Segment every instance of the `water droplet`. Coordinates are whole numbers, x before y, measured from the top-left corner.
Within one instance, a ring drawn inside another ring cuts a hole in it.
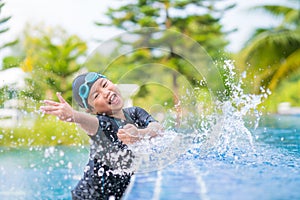
[[[98,175],[101,176],[102,176],[104,172],[104,168],[100,168],[98,171]]]
[[[68,162],[67,167],[69,168],[67,169],[72,169],[72,162]]]

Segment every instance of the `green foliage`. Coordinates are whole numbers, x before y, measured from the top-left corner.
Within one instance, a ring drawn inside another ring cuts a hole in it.
[[[291,103],[291,106],[300,106],[300,97],[299,93],[300,83],[300,70],[298,70],[292,75],[283,80],[282,82],[274,91],[269,97],[264,104],[264,107],[265,105],[267,111],[274,113],[276,113],[278,104],[282,103],[283,102],[287,102]]]
[[[219,1],[209,1],[205,0],[195,1],[190,0],[184,1],[176,1],[136,0],[126,4],[118,8],[110,8],[107,13],[110,22],[105,24],[100,22],[95,24],[102,26],[105,25],[110,26],[114,26],[121,29],[128,30],[137,30],[143,27],[153,27],[165,29],[173,29],[183,33],[199,42],[213,58],[217,58],[224,49],[224,48],[228,43],[225,38],[226,33],[222,31],[222,27],[220,20],[224,12],[236,6],[233,4],[226,6],[220,9]],[[200,12],[192,12],[188,11],[191,7]]]
[[[241,69],[247,71],[250,79],[255,80],[249,84],[253,92],[259,93],[261,87],[268,88],[272,91],[275,91],[281,81],[299,69],[300,65],[299,60],[300,38],[300,27],[299,18],[300,8],[277,5],[258,6],[254,9],[261,9],[275,16],[282,16],[281,21],[278,26],[269,28],[261,28],[256,31],[239,55],[239,65]]]
[[[20,63],[21,63],[21,59],[14,56],[8,56],[4,58],[3,61],[2,70],[9,69],[7,68],[19,67]]]
[[[225,38],[226,34],[223,30],[220,20],[224,11],[231,9],[235,4],[221,7],[218,3],[222,1],[212,1],[202,0],[198,1],[188,0],[184,1],[174,0],[159,1],[153,0],[136,0],[134,1],[126,2],[117,8],[110,8],[107,13],[108,23],[95,23],[99,26],[111,26],[128,31],[140,30],[145,27],[152,27],[162,29],[170,29],[184,34],[200,44],[206,50],[213,60],[217,60],[224,56],[224,49],[228,42]],[[174,53],[173,49],[177,46],[186,46],[186,44],[180,44],[181,40],[170,40],[171,37],[170,32],[155,38],[149,33],[148,38],[146,37],[136,41],[132,46],[140,46],[136,43],[144,44],[141,46],[149,47],[158,43],[167,43],[170,52],[158,52],[150,48],[146,49],[134,49],[134,52],[123,56],[113,63],[110,63],[110,70],[106,69],[105,74],[116,80],[125,73],[134,69],[134,66],[140,66],[145,65],[150,62],[169,67],[177,73],[167,73],[165,68],[160,69],[156,67],[154,72],[149,65],[147,70],[134,70],[131,74],[131,80],[138,79],[135,83],[142,85],[153,73],[162,74],[168,79],[168,87],[177,94],[170,96],[179,96],[180,86],[178,80],[180,75],[184,75],[191,85],[199,87],[199,82],[203,77],[194,76],[198,74],[192,65],[179,56]],[[145,87],[141,87],[141,90],[137,97],[136,102],[139,102],[138,98],[143,97],[147,94],[152,96],[152,100],[156,102],[154,95],[161,99],[161,104],[171,101],[163,97],[164,91],[150,86]],[[178,103],[175,97],[173,103],[168,105],[173,106]],[[190,7],[197,11],[193,12],[189,11]]]
[[[8,98],[7,99],[8,93],[8,86],[3,86],[5,87],[0,88],[0,108],[2,108],[4,103]]]
[[[165,108],[173,108],[173,95],[171,91],[166,88],[156,84],[151,85],[144,86],[142,86],[146,88],[140,88],[140,93],[144,93],[146,90],[146,95],[137,94],[137,96],[138,97],[134,98],[134,104],[142,107],[147,110],[151,111],[151,107],[148,106],[159,105],[164,105]],[[151,104],[148,103],[151,102]]]
[[[75,73],[79,71],[82,66],[79,60],[84,57],[88,46],[81,39],[74,35],[68,36],[64,30],[60,28],[46,29],[47,31],[41,27],[34,27],[28,26],[27,30],[25,30],[25,37],[23,42],[24,46],[23,46],[25,57],[20,67],[25,71],[30,73],[30,78],[26,80],[28,88],[24,93],[36,100],[40,100],[46,98],[56,98],[55,92],[61,92],[66,100],[70,103],[72,95],[71,96],[72,88],[71,84]]]
[[[283,19],[281,25],[281,26],[285,27],[288,25],[294,24],[298,24],[299,26],[299,9],[296,9],[291,7],[274,5],[262,5],[264,6],[258,6],[253,8],[256,9],[261,9],[267,12],[273,16],[280,17],[284,18]]]
[[[3,108],[6,101],[9,100],[16,99],[18,98],[20,93],[19,93],[18,89],[14,88],[16,87],[11,87],[7,85],[5,85],[1,88],[0,89],[0,108]]]
[[[35,121],[33,126],[20,126],[13,128],[2,128],[0,133],[1,137],[0,142],[0,146],[13,147],[19,148],[20,147],[46,146],[65,145],[88,145],[89,137],[73,123],[68,123],[62,122],[51,116],[46,116],[42,118],[39,118]]]
[[[0,34],[7,33],[5,32],[9,31],[9,28],[7,27],[5,27],[5,23],[7,23],[11,18],[11,16],[7,16],[9,17],[0,17]],[[17,43],[19,41],[17,40],[9,42],[2,44],[1,43],[0,50],[6,47],[11,46]],[[3,0],[0,0],[0,16],[1,14],[2,9],[4,6],[6,4],[1,1]]]

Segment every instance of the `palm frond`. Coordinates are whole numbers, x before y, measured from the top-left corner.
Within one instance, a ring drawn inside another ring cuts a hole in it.
[[[11,18],[11,16],[7,17],[5,17],[1,19],[0,20],[0,24],[4,23],[10,20]]]
[[[12,46],[18,43],[18,39],[15,40],[11,42],[9,42],[1,46],[0,45],[0,50],[6,47],[11,46]]]
[[[9,29],[10,28],[5,28],[0,30],[0,34],[3,33],[7,32]]]
[[[259,5],[261,6],[256,6],[251,9],[257,10],[261,10],[265,11],[270,14],[274,16],[284,16],[288,13],[294,11],[295,11],[295,9],[290,7],[279,5],[262,5],[264,6]]]
[[[290,74],[291,74],[296,70],[300,68],[300,47],[299,49],[286,58],[286,59],[278,68],[274,75],[271,79],[268,86],[270,90],[274,90],[280,81]]]
[[[296,25],[300,23],[300,10],[294,10],[286,14],[284,19],[283,22],[283,23],[292,24],[296,24]]]
[[[264,11],[267,13],[271,14],[272,16],[279,17],[283,17],[281,24],[278,26],[285,26],[291,24],[299,24],[299,9],[291,7],[280,5],[265,5],[261,6],[257,6],[252,8],[255,10],[259,10],[259,9]]]
[[[0,10],[1,12],[1,8],[6,4],[1,2],[3,0],[0,0]]]
[[[279,55],[284,51],[291,51],[295,50],[300,43],[300,36],[299,31],[291,31],[286,29],[278,30],[274,29],[276,30],[271,30],[262,32],[252,39],[244,49],[243,49],[241,54],[243,59],[245,63],[250,62],[251,64],[251,60],[259,60],[260,64],[261,62],[262,57],[267,57],[268,55],[268,51],[275,53],[273,56],[272,61],[274,61],[274,57],[278,51],[277,55]],[[259,55],[256,58],[255,55]]]

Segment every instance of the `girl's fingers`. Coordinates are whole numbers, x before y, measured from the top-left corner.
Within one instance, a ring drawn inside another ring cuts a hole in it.
[[[125,130],[123,129],[119,129],[117,135],[122,135],[126,134]]]
[[[69,122],[73,122],[74,120],[72,110],[70,106],[61,95],[60,93],[57,93],[57,96],[59,100],[59,102],[57,102],[50,100],[44,100],[45,105],[40,107],[40,109],[43,113],[52,115],[57,116],[60,120]]]
[[[118,137],[123,143],[128,144],[129,144],[129,140],[128,136],[125,136],[127,135],[123,133],[119,133],[119,131],[117,135]]]
[[[60,114],[60,112],[56,110],[45,110],[44,113],[47,114],[54,115],[55,116],[59,116]]]
[[[65,99],[61,96],[61,93],[57,92],[56,94],[61,104],[62,103],[66,103]]]
[[[60,103],[53,101],[49,100],[45,100],[43,101],[46,105],[59,106],[60,104]]]
[[[123,129],[127,129],[135,127],[133,124],[126,124],[123,128]]]
[[[51,110],[47,109],[49,110],[44,110],[42,111],[46,114],[52,115],[57,117],[61,120],[63,121],[67,121],[71,122],[72,120],[72,118],[71,117],[66,115],[59,110]]]
[[[60,109],[56,106],[42,106],[39,108],[43,111],[55,111]]]

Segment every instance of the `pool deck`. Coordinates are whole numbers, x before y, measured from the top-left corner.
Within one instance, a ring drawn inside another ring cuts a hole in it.
[[[278,114],[287,115],[300,115],[300,107],[292,107],[290,103],[288,102],[282,102],[284,103],[280,103],[278,106],[277,112]]]

